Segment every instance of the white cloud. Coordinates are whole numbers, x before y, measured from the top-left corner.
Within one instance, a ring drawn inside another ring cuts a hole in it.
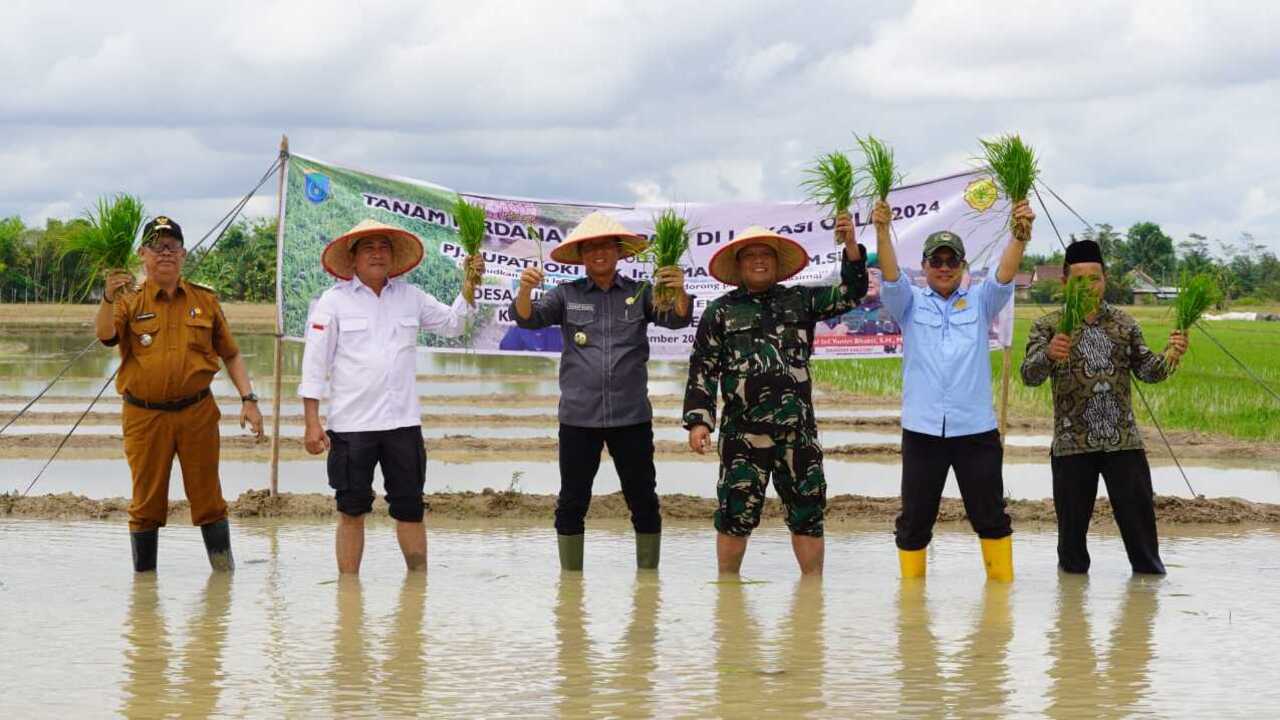
[[[1280,59],[1275,55],[1278,10],[1266,4],[1166,2],[1031,3],[991,0],[985,3],[760,2],[634,3],[625,0],[517,3],[482,0],[460,3],[231,0],[220,4],[17,2],[0,4],[7,42],[0,47],[0,215],[19,213],[32,222],[51,214],[75,214],[100,194],[129,190],[193,228],[212,223],[270,164],[281,132],[288,132],[296,152],[472,191],[608,202],[796,199],[803,167],[820,151],[852,147],[852,132],[877,134],[891,142],[912,181],[967,168],[979,136],[1017,130],[1038,149],[1046,179],[1087,218],[1120,226],[1153,219],[1178,238],[1192,231],[1229,239],[1247,230],[1280,252],[1279,179],[1272,166],[1280,153]],[[1081,229],[1067,212],[1050,206],[1064,233]],[[1042,221],[1033,247],[1047,250],[1056,240]],[[270,201],[256,201],[253,212],[270,213]]]

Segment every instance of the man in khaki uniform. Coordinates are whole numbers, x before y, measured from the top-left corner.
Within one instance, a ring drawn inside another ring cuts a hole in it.
[[[180,226],[161,215],[145,225],[140,253],[146,275],[145,282],[135,285],[131,274],[116,271],[108,276],[95,322],[97,338],[107,346],[119,346],[122,361],[116,385],[124,400],[122,418],[125,452],[132,473],[132,498],[128,511],[135,572],[155,570],[159,527],[166,525],[169,480],[175,453],[179,459],[193,523],[200,526],[211,564],[216,571],[234,568],[227,519],[227,506],[222,496],[218,472],[220,411],[208,388],[222,360],[242,399],[240,425],[250,424],[256,437],[262,437],[262,419],[243,359],[213,291],[180,278],[186,254]]]

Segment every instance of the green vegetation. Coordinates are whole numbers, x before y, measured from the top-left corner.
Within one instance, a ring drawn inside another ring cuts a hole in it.
[[[1241,439],[1280,442],[1280,406],[1202,333],[1193,329],[1190,334],[1190,347],[1175,374],[1163,383],[1142,387],[1165,429],[1215,432]],[[901,363],[900,359],[877,361],[822,361],[813,363],[813,379],[829,389],[883,398],[896,405],[901,392]],[[1256,372],[1271,388],[1280,389],[1280,332],[1274,323],[1223,321],[1205,324],[1219,341]],[[1025,354],[1025,341],[1032,322],[1048,309],[1025,304],[1017,309],[1011,369],[1013,376],[1010,386],[1010,416],[1052,418],[1050,383],[1029,389],[1018,380],[1018,369]],[[1141,323],[1147,341],[1154,351],[1162,350],[1173,327],[1166,307],[1133,307],[1124,309]],[[998,400],[1001,359],[999,353],[992,353],[993,385]],[[1146,434],[1147,448],[1155,453],[1164,453],[1154,432]],[[1150,418],[1135,396],[1135,414],[1140,423],[1150,426]]]
[[[232,224],[212,248],[193,249],[186,261],[183,273],[190,279],[216,289],[222,301],[269,302],[274,300],[276,268],[277,223],[275,219],[260,218],[251,222],[242,219]]]
[[[102,280],[106,271],[119,270],[134,273],[141,265],[141,260],[136,251],[136,241],[146,218],[146,212],[141,200],[133,196],[121,193],[112,198],[100,197],[96,209],[85,210],[86,223],[67,235],[60,251],[60,259],[71,257],[82,268],[80,285],[72,293],[82,297],[88,296]]]
[[[652,233],[646,248],[635,255],[637,261],[650,263],[655,271],[670,267],[679,267],[688,250],[690,230],[688,220],[669,208],[654,217]],[[660,311],[668,311],[675,307],[675,293],[668,288],[655,286],[652,295],[654,308]]]
[[[1070,335],[1085,322],[1085,318],[1097,311],[1099,304],[1099,299],[1092,290],[1092,279],[1081,276],[1070,277],[1063,290],[1062,297],[1062,311],[1059,322],[1058,331],[1063,334]]]
[[[1039,174],[1038,162],[1033,150],[1016,135],[1003,135],[993,140],[979,140],[983,149],[983,155],[981,159],[981,171],[991,176],[999,189],[1013,204],[1026,199]]]
[[[484,208],[478,205],[467,202],[464,198],[458,196],[452,208],[454,219],[457,226],[459,244],[470,259],[480,253],[486,233],[486,214]],[[468,279],[473,286],[479,286],[482,280],[480,272],[468,265],[467,270]]]
[[[880,200],[886,200],[891,189],[902,182],[904,176],[897,168],[892,149],[882,141],[871,135],[863,138],[855,134],[855,139],[864,156],[864,164],[858,171],[859,179],[855,191],[860,195],[872,196]]]
[[[1205,311],[1217,304],[1221,297],[1221,292],[1215,277],[1207,272],[1194,275],[1184,274],[1179,293],[1173,305],[1175,329],[1185,331],[1192,327]]]
[[[853,200],[855,188],[855,171],[850,161],[844,153],[836,151],[822,155],[815,159],[814,164],[803,172],[808,177],[801,184],[801,189],[805,191],[809,200],[829,210],[833,218],[849,213]]]

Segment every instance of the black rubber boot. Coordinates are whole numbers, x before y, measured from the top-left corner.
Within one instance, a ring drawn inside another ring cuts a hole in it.
[[[201,526],[201,530],[211,567],[216,571],[230,571],[234,569],[234,559],[232,554],[228,520],[224,519]]]
[[[156,568],[158,541],[158,528],[140,532],[130,532],[133,564],[135,572],[154,572]]]

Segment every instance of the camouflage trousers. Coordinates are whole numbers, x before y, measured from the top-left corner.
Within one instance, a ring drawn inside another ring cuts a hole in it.
[[[766,434],[722,434],[718,444],[721,461],[717,490],[718,506],[714,520],[717,531],[732,536],[748,536],[760,523],[767,485],[771,475],[775,489],[784,507],[786,525],[793,534],[822,537],[827,488],[824,475],[822,451],[815,431]]]

